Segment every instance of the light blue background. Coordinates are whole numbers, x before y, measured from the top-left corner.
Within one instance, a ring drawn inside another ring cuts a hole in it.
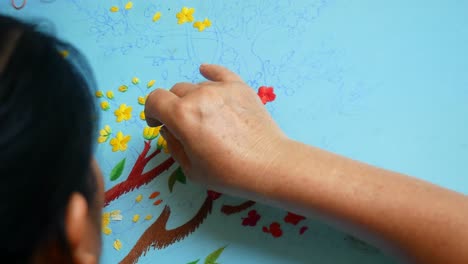
[[[223,64],[237,72],[255,89],[262,85],[274,86],[278,99],[267,106],[275,119],[290,137],[362,161],[415,176],[467,194],[468,192],[468,1],[379,1],[369,0],[353,1],[327,0],[293,1],[152,1],[134,0],[134,9],[114,14],[108,11],[113,4],[122,7],[127,1],[63,0],[47,3],[37,0],[29,0],[24,10],[16,11],[5,1],[0,2],[0,12],[40,22],[43,28],[76,45],[87,57],[95,73],[100,90],[115,90],[136,75],[143,81],[139,88],[130,89],[125,98],[117,98],[112,107],[127,102],[134,107],[133,120],[116,125],[111,111],[102,115],[102,124],[112,124],[114,131],[123,130],[134,135],[130,149],[123,153],[112,153],[108,144],[97,146],[96,154],[106,176],[117,161],[126,156],[128,161],[122,181],[144,145],[140,133],[145,124],[138,119],[138,114],[143,108],[137,105],[135,97],[146,94],[146,80],[157,79],[156,87],[169,88],[178,81],[199,81],[198,64],[205,62]],[[233,198],[224,197],[214,206],[213,213],[199,229],[186,239],[163,250],[152,250],[140,259],[140,263],[185,263],[205,256],[217,248],[228,245],[218,262],[225,263],[391,263],[391,260],[351,242],[342,234],[313,219],[305,221],[309,229],[302,237],[297,234],[299,227],[283,225],[289,231],[279,240],[261,232],[261,226],[283,219],[285,212],[258,205],[254,208],[263,216],[256,228],[241,227],[241,218],[245,213],[227,217],[221,214],[219,208],[222,202],[235,202]],[[142,203],[135,206],[134,199],[139,192],[147,195],[155,190],[161,191],[161,198],[171,206],[173,214],[169,222],[174,227],[188,220],[202,203],[204,192],[200,186],[178,184],[173,194],[167,193],[167,173],[140,190],[129,193],[110,205],[106,210],[121,209],[127,220],[135,213],[158,215],[162,208]],[[135,226],[129,220],[112,224],[113,234],[104,238],[103,263],[115,263],[123,258],[136,240],[150,223]],[[182,6],[196,7],[195,19],[211,18],[213,26],[201,34],[189,25],[177,25],[175,15]],[[117,238],[123,241],[123,248],[119,253],[112,248],[112,241]],[[155,24],[150,20],[156,10],[162,11],[162,19]],[[113,186],[106,177],[106,188]]]

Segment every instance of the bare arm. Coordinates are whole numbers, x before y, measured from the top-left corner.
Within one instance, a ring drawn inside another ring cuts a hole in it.
[[[165,124],[163,131],[172,155],[180,164],[190,178],[218,191],[267,203],[306,215],[318,216],[340,229],[353,234],[376,245],[389,253],[408,261],[420,263],[468,263],[468,250],[464,250],[468,242],[468,200],[465,196],[414,178],[374,167],[291,140],[282,132],[271,118],[254,92],[238,76],[224,68],[213,65],[201,66],[200,72],[210,81],[200,84],[178,83],[169,91],[157,90],[150,95],[147,101],[145,111],[149,125]]]
[[[295,142],[288,142],[283,162],[279,161],[271,165],[271,178],[274,182],[267,188],[263,189],[259,186],[251,191],[260,191],[269,203],[286,208],[294,208],[296,212],[308,215],[313,212],[339,229],[349,232],[376,245],[399,259],[414,263],[468,263],[468,199],[460,194],[417,179],[371,166]]]

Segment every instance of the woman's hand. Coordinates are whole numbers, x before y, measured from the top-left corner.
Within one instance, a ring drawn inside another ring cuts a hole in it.
[[[168,144],[169,149],[173,157],[182,167],[184,171],[190,179],[201,183],[218,191],[239,195],[244,192],[245,188],[252,187],[258,192],[258,184],[263,184],[269,167],[278,157],[282,148],[287,143],[287,138],[272,119],[259,98],[252,88],[245,84],[239,76],[223,67],[215,65],[201,65],[200,70],[201,74],[210,81],[197,84],[181,83],[174,85],[170,91],[159,89],[151,93],[146,101],[145,112],[147,121],[150,126],[166,125],[161,131]]]

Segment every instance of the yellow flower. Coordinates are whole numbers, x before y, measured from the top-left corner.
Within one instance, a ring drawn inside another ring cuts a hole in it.
[[[108,91],[107,90],[106,95],[108,99],[113,99],[114,97],[114,93],[112,91]]]
[[[63,58],[67,58],[69,55],[69,51],[67,50],[62,50],[59,52],[60,54]]]
[[[139,78],[135,77],[132,78],[132,83],[135,85],[139,83],[140,82]]]
[[[95,96],[98,98],[101,98],[103,96],[103,92],[100,90],[99,90],[95,92]]]
[[[158,21],[161,17],[161,11],[160,13],[159,11],[155,13],[152,19],[153,23],[154,22]]]
[[[149,214],[145,216],[145,220],[151,220],[152,219],[152,215],[150,214]]]
[[[122,247],[122,244],[120,240],[118,239],[116,239],[113,244],[113,247],[118,251],[120,251]]]
[[[143,111],[141,111],[139,117],[140,115],[140,119],[142,120],[146,120],[145,116],[145,112]]]
[[[100,105],[102,109],[102,110],[106,111],[110,109],[110,107],[109,102],[105,101],[102,101]]]
[[[102,221],[101,223],[102,227],[102,231],[105,235],[109,235],[112,233],[112,229],[109,226],[111,220],[115,221],[116,220],[122,220],[122,216],[120,212],[120,210],[115,210],[111,212],[106,212],[102,214]]]
[[[161,134],[158,139],[157,144],[158,149],[164,149],[162,150],[166,153],[170,153],[169,152],[167,145],[167,142],[163,137]]]
[[[126,92],[128,90],[128,86],[124,85],[122,85],[117,89],[121,92]]]
[[[146,100],[146,97],[140,96],[138,98],[138,102],[140,105],[144,105]]]
[[[129,1],[125,6],[125,9],[128,10],[132,8],[133,6],[133,2]]]
[[[205,30],[207,28],[211,26],[211,21],[207,18],[206,17],[204,21],[196,21],[193,25],[193,27],[198,29],[200,32]]]
[[[151,88],[155,83],[157,81],[153,80],[150,80],[147,85],[147,88]]]
[[[176,18],[178,19],[178,24],[183,24],[187,22],[193,22],[194,20],[193,13],[194,15],[195,9],[193,8],[183,7],[180,12],[176,14]]]
[[[126,104],[121,104],[119,108],[120,109],[115,110],[115,112],[114,113],[117,118],[116,122],[120,122],[123,120],[130,120],[131,116],[132,108],[131,106],[127,106]]]
[[[154,127],[148,127],[148,126],[144,128],[143,133],[143,137],[148,140],[152,140],[156,138],[159,134],[161,127],[162,126]]]
[[[143,198],[142,194],[140,194],[136,197],[135,201],[136,199],[136,203],[137,201],[138,203],[141,202],[141,201]]]
[[[106,235],[110,235],[112,233],[112,229],[107,226],[106,226],[102,228],[102,232]]]
[[[126,135],[125,137],[121,131],[119,131],[116,137],[111,139],[110,142],[111,147],[112,145],[112,151],[115,152],[120,150],[121,151],[125,151],[127,148],[127,143],[130,141],[131,137],[130,135]]]
[[[110,221],[110,213],[108,212],[106,212],[102,214],[102,228],[107,227],[109,225]]]
[[[100,136],[98,138],[98,143],[102,143],[107,141],[109,136],[111,135],[111,129],[109,125],[107,125],[104,127],[105,128],[100,130]]]
[[[112,6],[110,9],[111,12],[118,12],[119,10],[120,9],[116,6]]]
[[[132,220],[134,223],[138,222],[138,221],[140,217],[140,215],[136,214],[135,214],[132,219]]]

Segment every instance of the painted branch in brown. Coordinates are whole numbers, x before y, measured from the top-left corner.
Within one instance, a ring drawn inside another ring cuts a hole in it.
[[[221,209],[221,210],[224,214],[229,215],[241,212],[253,206],[256,202],[250,200],[238,205],[234,206],[230,205],[223,205]]]
[[[141,255],[145,255],[148,250],[152,247],[155,249],[161,249],[185,238],[197,229],[211,212],[213,204],[213,199],[207,197],[196,215],[186,223],[174,229],[168,230],[166,229],[166,225],[171,213],[170,207],[166,206],[158,218],[143,234],[128,254],[120,263],[123,264],[131,264],[136,263]]]
[[[160,164],[147,172],[143,173],[143,171],[148,162],[156,156],[162,151],[160,149],[156,150],[151,154],[147,156],[151,146],[151,141],[146,141],[144,148],[142,152],[138,157],[129,175],[125,181],[118,184],[114,186],[110,189],[105,192],[105,206],[122,195],[142,186],[143,185],[147,184],[158,176],[163,172],[168,169],[176,162],[170,157]]]

